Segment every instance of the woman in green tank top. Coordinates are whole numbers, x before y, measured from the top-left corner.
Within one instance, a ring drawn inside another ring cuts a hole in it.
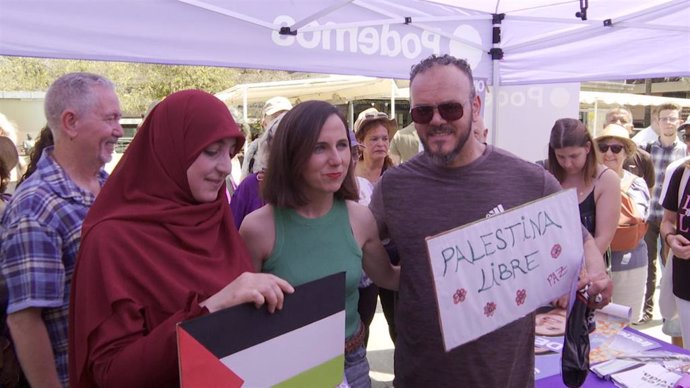
[[[279,276],[296,286],[338,272],[346,272],[345,377],[351,387],[370,387],[366,354],[363,344],[363,331],[357,310],[359,282],[363,267],[375,283],[385,288],[398,290],[399,268],[391,265],[379,238],[375,219],[367,207],[357,204],[358,194],[353,171],[349,132],[342,117],[333,105],[319,101],[308,101],[297,105],[282,118],[272,144],[262,194],[267,205],[248,215],[242,223],[240,233],[247,244],[256,269]],[[318,338],[312,343],[318,346]]]

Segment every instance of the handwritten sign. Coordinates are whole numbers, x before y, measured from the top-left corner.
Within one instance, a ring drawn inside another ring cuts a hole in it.
[[[579,272],[583,256],[582,232],[575,190],[567,190],[513,209],[499,215],[454,229],[426,239],[433,274],[442,332],[446,351],[480,337],[532,312],[538,307],[569,292]]]

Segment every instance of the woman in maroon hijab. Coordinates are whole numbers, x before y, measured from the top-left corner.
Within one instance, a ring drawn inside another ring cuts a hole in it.
[[[225,194],[225,177],[230,173],[232,157],[245,141],[225,104],[207,92],[189,90],[172,94],[151,112],[96,200],[83,224],[81,246],[72,285],[69,328],[70,384],[73,388],[102,386],[123,387],[179,386],[175,329],[178,322],[241,303],[252,302],[259,306],[265,303],[270,311],[282,308],[283,294],[294,291],[288,283],[272,275],[252,273],[251,259],[234,225]]]

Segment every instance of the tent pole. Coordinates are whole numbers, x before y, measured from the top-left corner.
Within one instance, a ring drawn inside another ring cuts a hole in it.
[[[492,108],[493,120],[492,124],[493,130],[493,134],[491,144],[495,146],[498,144],[499,134],[499,127],[498,108],[499,98],[500,70],[500,60],[503,59],[504,53],[501,47],[501,25],[502,21],[505,17],[505,14],[492,14],[492,47],[489,53],[491,55],[492,63],[492,89],[493,93],[492,100]]]
[[[349,100],[348,103],[348,121],[350,130],[353,130],[354,122],[354,106],[352,100]]]
[[[598,126],[597,128],[598,116],[598,101],[599,100],[595,99],[594,104],[594,116],[592,130],[592,137],[596,137],[597,136],[597,132]]]
[[[390,118],[393,119],[395,118],[395,99],[396,87],[395,83],[393,79],[390,80],[391,86],[391,105]]]
[[[242,90],[243,102],[242,101],[243,107],[243,118],[245,122],[248,122],[248,109],[247,105],[248,103],[247,88],[245,85]]]
[[[500,70],[500,64],[499,60],[495,59],[492,62],[492,90],[493,94],[492,99],[492,110],[493,120],[492,124],[493,130],[493,134],[491,144],[495,146],[498,144],[499,132],[498,127],[499,129],[498,107],[499,103],[499,88],[500,78],[499,74]]]
[[[247,88],[245,85],[242,90],[242,95],[243,121],[249,125],[248,116],[248,109],[247,105],[248,99],[247,92]],[[251,143],[251,130],[250,131],[249,136],[249,140],[245,141],[244,148],[244,152],[246,156],[249,147],[249,143]]]

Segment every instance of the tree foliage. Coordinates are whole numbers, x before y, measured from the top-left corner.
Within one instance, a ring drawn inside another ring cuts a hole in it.
[[[73,60],[65,60],[0,56],[0,90],[9,91],[46,91],[53,80],[68,72],[83,71],[104,75],[115,83],[124,115],[131,117],[139,116],[144,113],[149,105],[176,91],[193,88],[216,93],[241,83],[258,82],[303,78],[308,78],[307,74],[293,74],[281,71],[254,70],[216,67],[167,65],[134,63]]]

